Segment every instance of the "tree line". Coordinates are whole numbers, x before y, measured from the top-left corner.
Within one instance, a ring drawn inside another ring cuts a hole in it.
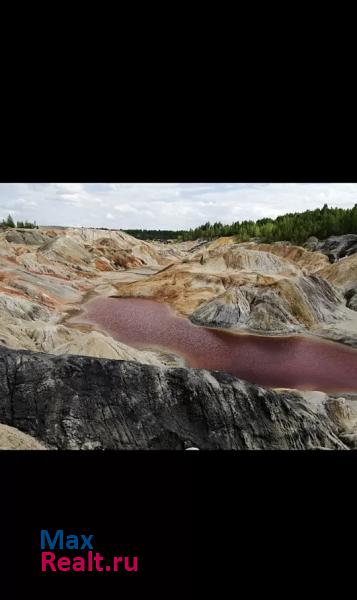
[[[1,228],[20,228],[33,229],[37,228],[38,230],[38,226],[35,221],[32,223],[26,220],[27,221],[17,221],[15,225],[15,223],[10,213],[7,218],[8,219],[3,219],[0,225]]]
[[[302,244],[311,236],[323,239],[331,235],[339,235],[351,233],[357,233],[357,203],[352,209],[334,208],[329,208],[326,203],[321,209],[309,210],[299,213],[288,213],[274,219],[265,218],[255,221],[251,220],[237,221],[230,225],[216,222],[212,224],[208,222],[194,229],[177,231],[167,230],[124,230],[135,237],[147,240],[163,240],[174,239],[178,241],[185,241],[201,239],[211,240],[218,237],[227,236],[235,236],[236,242],[244,242],[256,237],[261,241],[267,243],[278,241],[290,241],[297,244]]]
[[[269,243],[277,241],[290,241],[297,244],[302,244],[311,236],[323,239],[331,235],[339,235],[351,233],[357,233],[357,203],[350,209],[328,207],[326,203],[321,209],[308,210],[300,213],[288,213],[274,219],[270,218],[264,218],[256,221],[250,220],[236,221],[230,225],[217,222],[212,224],[208,222],[196,228],[187,230],[164,230],[130,229],[123,230],[134,237],[144,240],[155,240],[166,241],[170,240],[185,241],[202,239],[209,240],[225,236],[234,236],[237,242],[244,242],[256,238],[263,242]],[[10,213],[7,218],[0,222],[0,228],[38,228],[36,222],[32,223],[28,221],[19,221],[15,223]]]
[[[169,230],[158,230],[136,229],[125,229],[124,232],[137,238],[143,240],[147,240],[166,241],[172,239],[178,239],[179,237],[183,238],[183,237],[187,232],[184,230],[177,231]]]

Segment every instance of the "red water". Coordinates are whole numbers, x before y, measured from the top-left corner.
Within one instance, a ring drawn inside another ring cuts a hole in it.
[[[96,324],[101,329],[109,333],[117,340],[137,348],[157,347],[183,356],[189,366],[224,371],[258,384],[276,387],[284,387],[330,391],[357,391],[357,350],[336,343],[299,336],[272,337],[251,335],[233,334],[226,331],[195,326],[187,319],[177,316],[169,306],[148,299],[132,298],[95,298],[85,305],[86,312],[79,320]]]

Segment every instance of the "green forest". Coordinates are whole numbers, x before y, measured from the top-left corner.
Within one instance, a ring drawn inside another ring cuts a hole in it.
[[[330,208],[326,204],[320,209],[310,210],[300,213],[288,213],[275,219],[265,218],[254,221],[250,220],[238,221],[230,225],[225,225],[220,222],[212,224],[208,222],[201,226],[187,231],[157,230],[145,230],[133,229],[125,231],[135,237],[146,240],[160,240],[165,241],[173,239],[180,241],[203,239],[212,239],[223,236],[235,236],[237,242],[245,242],[252,238],[257,238],[263,242],[288,241],[298,244],[302,244],[311,236],[323,239],[331,235],[340,235],[350,233],[357,233],[357,203],[352,209]]]

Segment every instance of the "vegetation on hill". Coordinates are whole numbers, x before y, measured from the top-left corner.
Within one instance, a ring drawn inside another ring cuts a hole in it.
[[[322,239],[332,235],[340,235],[350,233],[357,233],[357,203],[352,209],[330,208],[325,204],[322,209],[308,210],[301,213],[290,213],[280,216],[275,219],[265,218],[254,221],[250,220],[238,221],[230,225],[225,225],[220,222],[212,224],[208,222],[201,226],[187,231],[155,230],[124,230],[137,238],[148,240],[163,240],[174,239],[178,241],[183,241],[201,239],[212,239],[223,236],[235,236],[238,242],[243,242],[253,238],[259,238],[262,242],[289,241],[299,244],[304,243],[310,235]]]

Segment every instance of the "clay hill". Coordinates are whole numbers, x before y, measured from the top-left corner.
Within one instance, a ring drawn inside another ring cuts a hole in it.
[[[357,253],[353,252],[331,263],[329,259],[330,249],[328,239],[324,243],[324,252],[313,251],[286,243],[263,244],[255,242],[236,244],[232,238],[221,238],[215,241],[190,250],[182,261],[172,264],[155,274],[136,282],[116,284],[117,295],[148,297],[168,303],[179,313],[189,318],[197,325],[227,328],[232,330],[269,335],[286,334],[293,332],[307,333],[343,342],[352,346],[357,346],[357,314],[355,310],[357,294]]]
[[[223,328],[231,331],[270,335],[298,334],[323,337],[357,348],[357,235],[332,237],[325,240],[309,239],[304,248],[285,242],[265,244],[254,241],[239,244],[231,237],[206,241],[164,244],[142,241],[120,231],[86,229],[43,228],[34,230],[7,229],[0,234],[0,423],[15,430],[1,429],[0,438],[2,446],[21,447],[39,444],[56,448],[180,448],[190,443],[201,448],[270,448],[347,447],[355,444],[354,399],[338,400],[325,395],[316,403],[312,395],[291,391],[268,390],[233,378],[229,375],[171,367],[176,361],[155,349],[138,350],[120,342],[91,325],[80,323],[80,314],[87,300],[96,296],[145,297],[169,304],[177,313],[190,319],[195,325]],[[34,436],[34,442],[21,435]]]

